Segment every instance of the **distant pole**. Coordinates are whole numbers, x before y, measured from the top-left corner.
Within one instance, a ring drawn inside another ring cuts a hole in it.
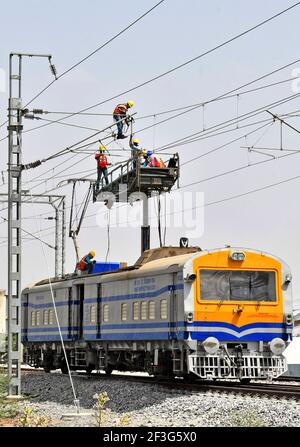
[[[9,89],[8,112],[8,221],[8,328],[8,396],[13,397],[21,396],[21,283],[21,203],[22,191],[21,187],[22,141],[22,103],[21,92],[22,70],[22,57],[26,56],[31,57],[44,57],[48,58],[51,66],[51,55],[42,55],[18,53],[11,53],[9,56]],[[15,68],[14,59],[17,63]]]
[[[150,249],[150,236],[149,215],[149,210],[148,208],[149,200],[147,196],[142,200],[143,204],[143,224],[141,228],[141,252],[143,255],[143,252]]]

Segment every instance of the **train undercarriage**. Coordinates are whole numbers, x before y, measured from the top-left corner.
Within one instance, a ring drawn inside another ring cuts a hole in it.
[[[171,344],[160,342],[130,342],[93,343],[79,342],[65,345],[70,370],[84,370],[90,374],[93,370],[102,371],[109,375],[114,371],[145,372],[152,376],[170,378],[181,377],[190,379],[238,379],[243,382],[248,382],[252,379],[274,379],[285,373],[287,368],[285,359],[282,355],[276,356],[266,350],[261,352],[243,349],[241,343],[229,348],[225,344],[220,346],[220,350],[214,354],[208,354],[194,345],[194,350],[185,342]],[[60,368],[63,373],[68,373],[67,363],[61,345],[57,343],[48,343],[38,344],[24,345],[24,363],[34,367],[42,367],[47,372]]]

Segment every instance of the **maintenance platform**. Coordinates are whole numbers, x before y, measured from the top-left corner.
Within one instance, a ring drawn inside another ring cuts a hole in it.
[[[141,165],[138,158],[132,158],[111,170],[108,174],[109,183],[106,186],[105,178],[101,177],[100,188],[96,190],[96,184],[93,185],[93,202],[105,200],[105,193],[109,193],[113,194],[118,202],[127,201],[128,196],[133,193],[139,192],[144,193],[149,199],[154,191],[159,193],[164,192],[169,192],[179,178],[179,155],[174,153],[173,158],[170,159],[167,167],[145,167]],[[126,195],[123,199],[122,190],[122,185],[126,186]]]

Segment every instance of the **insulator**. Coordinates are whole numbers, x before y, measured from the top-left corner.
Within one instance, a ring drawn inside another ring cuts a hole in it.
[[[42,114],[45,112],[41,109],[34,109],[32,110],[33,114]]]
[[[36,117],[32,114],[28,114],[28,113],[24,115],[24,118],[30,119],[34,119]]]
[[[42,164],[41,160],[37,160],[37,161],[27,164],[23,165],[23,163],[21,166],[21,170],[34,168]]]
[[[57,71],[56,68],[54,64],[50,64],[50,69],[52,73],[55,77],[56,79],[57,75]]]

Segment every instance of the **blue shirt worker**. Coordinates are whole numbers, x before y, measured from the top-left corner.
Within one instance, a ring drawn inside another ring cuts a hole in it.
[[[90,252],[81,259],[77,265],[77,269],[81,271],[85,271],[89,273],[90,275],[93,271],[94,265],[96,262],[97,261],[92,259],[95,257],[95,253],[92,249]]]

